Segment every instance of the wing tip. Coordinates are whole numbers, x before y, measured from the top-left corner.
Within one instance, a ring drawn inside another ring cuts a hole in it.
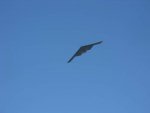
[[[100,41],[95,44],[100,44],[104,42],[102,41]]]
[[[72,62],[70,61],[66,62],[68,63]]]

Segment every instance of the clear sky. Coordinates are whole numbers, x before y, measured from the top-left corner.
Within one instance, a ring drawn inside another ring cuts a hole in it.
[[[0,0],[0,113],[150,113],[150,0]],[[102,40],[105,41],[100,45],[95,47],[82,56],[75,59],[70,64],[66,64],[68,60],[80,46]]]

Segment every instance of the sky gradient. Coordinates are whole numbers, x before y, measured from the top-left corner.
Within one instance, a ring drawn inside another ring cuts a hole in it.
[[[0,3],[0,113],[150,113],[150,40],[150,0],[1,0]],[[71,63],[67,63],[68,60],[80,46],[102,40],[104,42],[100,45],[95,47],[82,56],[74,59]]]

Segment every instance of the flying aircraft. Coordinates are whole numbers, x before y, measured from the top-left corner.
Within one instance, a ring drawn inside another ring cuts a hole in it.
[[[84,53],[91,49],[93,46],[97,45],[102,43],[104,41],[101,41],[87,45],[83,46],[81,46],[75,54],[69,59],[68,63],[70,63],[75,57],[80,56]]]

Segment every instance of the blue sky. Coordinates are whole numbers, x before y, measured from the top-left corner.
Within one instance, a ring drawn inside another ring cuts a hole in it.
[[[0,3],[0,113],[150,113],[150,89],[149,91],[150,84],[150,69],[149,71],[150,63],[150,33],[150,13],[150,0],[66,0],[1,0]],[[105,41],[100,45],[95,47],[90,51],[81,57],[77,57],[74,61],[67,65],[68,60],[81,45],[92,43],[101,40]]]

